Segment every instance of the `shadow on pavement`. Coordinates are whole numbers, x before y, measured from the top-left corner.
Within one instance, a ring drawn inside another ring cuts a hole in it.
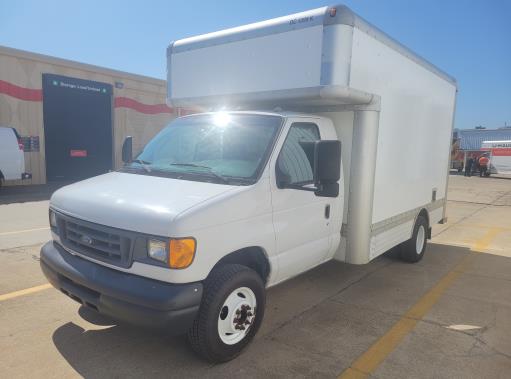
[[[133,327],[126,325],[111,325],[110,320],[105,319],[100,315],[94,315],[89,311],[80,310],[80,314],[85,315],[86,320],[91,321],[104,328],[93,330],[86,330],[71,321],[59,327],[54,333],[52,337],[54,344],[60,353],[79,375],[85,378],[103,378],[120,377],[124,378],[159,377],[180,377],[203,376],[208,364],[200,360],[190,351],[185,336],[171,337],[160,331],[150,330]]]
[[[265,320],[265,325],[250,348],[251,352],[243,354],[233,362],[221,365],[212,365],[198,358],[190,349],[185,336],[170,336],[161,331],[146,329],[120,324],[86,307],[80,307],[78,312],[82,319],[95,325],[90,331],[70,321],[56,329],[53,334],[53,343],[60,353],[74,370],[84,378],[137,377],[224,377],[226,373],[235,374],[240,369],[250,376],[264,376],[268,372],[283,370],[282,365],[298,366],[309,355],[290,350],[285,345],[294,341],[286,341],[282,344],[272,341],[275,330],[291,328],[296,329],[296,325],[288,324],[299,314],[310,308],[312,302],[326,301],[332,296],[357,281],[364,275],[394,262],[400,264],[396,257],[396,253],[391,251],[370,264],[360,266],[334,262],[329,262],[271,289],[269,293],[268,314]],[[314,372],[317,368],[309,367],[310,372]]]
[[[242,375],[248,377],[292,376],[297,377],[336,376],[392,326],[395,321],[411,307],[444,276],[453,269],[471,252],[467,248],[431,243],[423,260],[415,264],[404,263],[397,259],[397,251],[392,251],[366,265],[352,265],[335,262],[329,262],[271,289],[268,293],[267,312],[262,328],[251,346],[234,361],[220,365],[212,365],[199,359],[190,349],[185,337],[172,337],[161,331],[144,329],[116,323],[92,310],[81,307],[78,312],[82,318],[97,326],[89,331],[70,321],[53,332],[54,345],[72,368],[80,375],[87,378],[126,377],[176,377],[180,378],[205,377],[228,377]],[[437,329],[445,334],[443,325],[459,324],[463,321],[478,322],[474,319],[491,300],[487,291],[495,291],[494,287],[478,289],[473,282],[482,274],[486,278],[510,279],[511,259],[482,253],[473,255],[473,261],[461,278],[448,289],[451,296],[426,315],[438,323]],[[449,309],[449,304],[466,297],[486,301],[475,303],[469,314],[461,308]],[[478,325],[483,326],[480,338],[485,339],[491,328],[482,321]],[[457,348],[468,354],[473,342]]]
[[[89,308],[85,306],[81,306],[78,311],[81,318],[95,325],[100,326],[111,326],[116,325],[116,321]]]

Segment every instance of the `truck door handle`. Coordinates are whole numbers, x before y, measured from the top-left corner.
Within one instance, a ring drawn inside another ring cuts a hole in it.
[[[326,219],[329,219],[330,215],[330,206],[329,204],[325,206],[325,211],[324,215]]]

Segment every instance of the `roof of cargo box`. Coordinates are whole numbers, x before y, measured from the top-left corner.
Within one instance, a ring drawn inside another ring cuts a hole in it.
[[[254,38],[321,25],[327,26],[337,24],[348,25],[359,29],[363,31],[447,81],[455,85],[457,80],[411,50],[355,13],[345,5],[340,4],[333,6],[327,6],[307,11],[241,26],[178,40],[170,44],[167,51],[167,56],[176,53],[193,50]]]

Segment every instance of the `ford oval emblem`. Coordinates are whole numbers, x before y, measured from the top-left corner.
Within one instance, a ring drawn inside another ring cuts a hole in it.
[[[86,235],[82,235],[80,238],[80,241],[85,244],[90,245],[94,244],[93,243],[93,239],[90,236]]]

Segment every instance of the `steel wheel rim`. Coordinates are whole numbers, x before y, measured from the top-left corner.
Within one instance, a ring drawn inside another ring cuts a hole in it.
[[[416,244],[416,252],[419,256],[421,254],[425,241],[425,229],[423,225],[420,225],[417,233]]]
[[[218,334],[223,343],[229,345],[233,345],[244,339],[248,333],[255,319],[256,309],[257,303],[255,294],[249,287],[240,287],[231,292],[227,297],[219,311],[218,320]]]

